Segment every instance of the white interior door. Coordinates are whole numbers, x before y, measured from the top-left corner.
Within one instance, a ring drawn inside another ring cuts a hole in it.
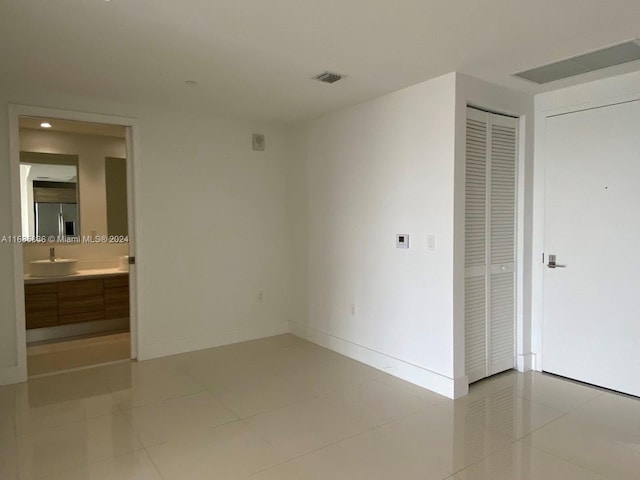
[[[546,130],[545,243],[546,263],[551,255],[556,255],[556,262],[566,268],[544,268],[543,370],[552,373],[634,395],[640,395],[640,103],[636,101],[547,118]]]

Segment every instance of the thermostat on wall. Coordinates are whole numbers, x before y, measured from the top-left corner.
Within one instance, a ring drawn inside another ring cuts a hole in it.
[[[408,249],[409,247],[409,235],[407,234],[397,234],[396,239],[396,246],[397,248]]]

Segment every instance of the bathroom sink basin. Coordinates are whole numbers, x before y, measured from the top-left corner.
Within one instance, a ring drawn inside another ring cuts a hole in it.
[[[77,273],[77,259],[56,259],[55,261],[45,260],[30,261],[31,276],[46,277],[54,277],[72,275]]]

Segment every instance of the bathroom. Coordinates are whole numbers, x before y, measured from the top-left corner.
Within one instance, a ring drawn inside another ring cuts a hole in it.
[[[19,130],[20,146],[20,187],[23,261],[25,296],[25,315],[28,375],[33,376],[124,360],[131,358],[130,324],[129,239],[129,199],[127,193],[127,149],[126,128],[121,126],[27,116],[20,118]]]

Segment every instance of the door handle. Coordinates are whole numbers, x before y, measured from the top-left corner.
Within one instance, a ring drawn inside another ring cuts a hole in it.
[[[557,268],[566,268],[566,265],[560,265],[556,263],[556,255],[549,255],[549,261],[547,265],[549,269],[550,268],[554,269]]]

